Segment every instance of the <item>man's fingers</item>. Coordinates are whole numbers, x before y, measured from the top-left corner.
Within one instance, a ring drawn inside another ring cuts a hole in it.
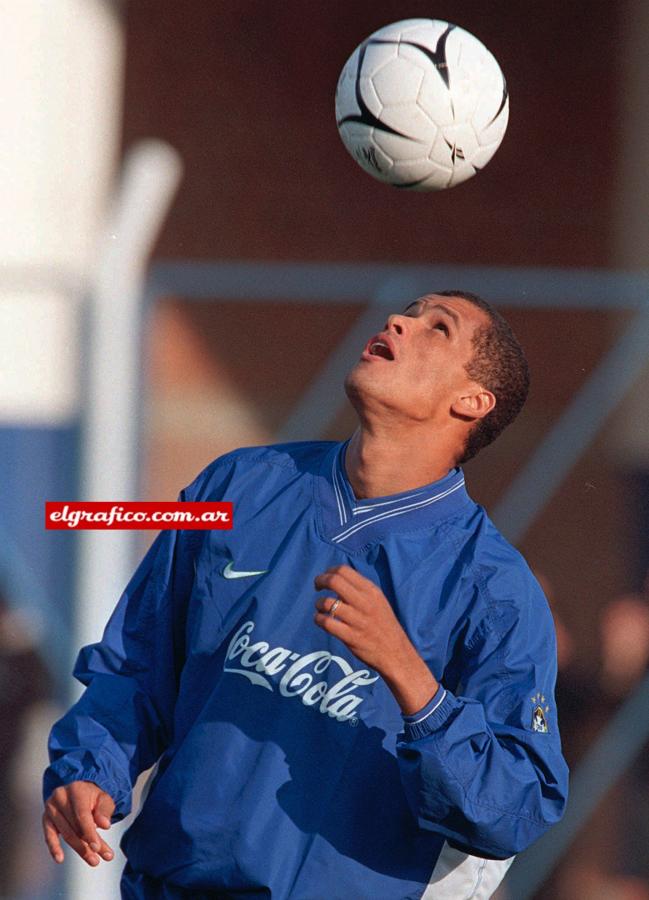
[[[351,583],[361,588],[366,587],[378,588],[378,586],[370,579],[365,576],[349,565],[344,564],[337,567],[335,569]]]
[[[358,618],[358,614],[350,605],[339,598],[329,597],[318,598],[315,604],[317,610],[333,619],[340,621],[349,625],[353,625]]]
[[[344,564],[329,568],[324,574],[336,574],[353,586],[361,590],[380,590],[380,588],[370,579],[360,573],[352,567]]]
[[[76,833],[92,850],[105,856],[106,852],[113,853],[108,846],[98,834],[96,828],[97,823],[107,827],[104,822],[105,817],[104,810],[111,815],[114,804],[110,797],[93,783],[79,782],[70,785],[69,792],[62,806],[62,810],[73,827]],[[98,823],[95,820],[95,810],[101,810]],[[64,808],[67,801],[68,809]]]
[[[102,858],[107,861],[115,857],[112,849],[97,832],[97,826],[106,828],[110,826],[110,817],[114,811],[115,805],[111,797],[92,782],[79,781],[58,788],[53,792],[45,805],[43,824],[46,843],[55,861],[62,862],[64,857],[59,835],[91,866],[97,866]]]
[[[110,827],[111,823],[111,819],[116,805],[108,793],[102,791],[93,812],[95,821],[99,827],[106,829]]]
[[[47,846],[53,859],[58,863],[64,862],[64,854],[62,849],[57,830],[49,818],[47,814],[43,814],[43,828],[45,840]]]
[[[99,854],[104,860],[109,861],[114,857],[114,853],[111,847],[100,836],[100,845]]]
[[[97,853],[105,859],[109,860],[113,858],[113,853],[112,849],[104,839],[96,832],[94,820],[91,813],[87,811],[79,815],[79,821],[82,827],[81,838],[93,851]]]
[[[92,813],[95,821],[99,828],[108,829],[111,825],[111,817],[116,805],[108,793],[102,791],[99,795],[97,802]],[[114,855],[113,851],[109,844],[101,836],[97,834],[100,843],[99,854],[106,860],[112,859]]]
[[[100,861],[99,856],[89,848],[88,844],[76,835],[71,825],[65,817],[57,810],[49,809],[45,815],[48,821],[74,851],[91,866],[97,866]],[[51,836],[51,828],[48,832]]]
[[[351,580],[346,573],[336,570],[330,570],[314,578],[314,584],[317,589],[331,590],[338,594],[351,605],[361,608],[374,600],[373,596],[369,592],[372,588],[377,589],[373,584],[360,585]]]
[[[336,637],[344,643],[353,651],[352,646],[354,642],[355,633],[354,629],[344,622],[325,613],[318,611],[314,617],[314,622],[325,631]]]
[[[101,845],[101,839],[97,833],[94,819],[90,810],[85,804],[86,800],[83,807],[72,800],[72,810],[74,817],[73,823],[77,834],[82,840],[86,842],[93,851],[99,852]]]
[[[113,859],[113,850],[102,837],[97,833],[94,815],[99,808],[99,801],[92,812],[87,806],[87,796],[82,795],[78,797],[73,796],[71,804],[75,814],[77,826],[75,830],[78,836],[93,850],[107,860]],[[114,807],[114,803],[110,797],[102,792],[99,798],[107,797],[110,804]],[[104,818],[99,814],[100,819]],[[107,824],[110,825],[110,819]]]

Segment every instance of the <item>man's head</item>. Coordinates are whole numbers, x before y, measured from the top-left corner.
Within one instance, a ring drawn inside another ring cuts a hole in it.
[[[402,313],[390,315],[383,331],[369,341],[360,360],[347,377],[345,385],[349,397],[361,416],[379,412],[381,419],[394,423],[430,426],[439,439],[445,439],[456,464],[465,462],[497,437],[516,416],[525,402],[529,385],[529,373],[524,354],[510,327],[501,315],[477,295],[462,291],[443,291],[421,297],[407,306]]]
[[[467,374],[476,382],[482,385],[494,394],[496,403],[492,411],[477,421],[470,433],[462,457],[457,461],[462,464],[475,456],[481,449],[489,444],[515,419],[525,403],[529,392],[530,378],[528,363],[522,348],[508,323],[501,314],[482,298],[472,292],[444,291],[439,296],[460,297],[471,303],[487,315],[489,322],[475,330],[473,337],[473,356],[466,368]]]

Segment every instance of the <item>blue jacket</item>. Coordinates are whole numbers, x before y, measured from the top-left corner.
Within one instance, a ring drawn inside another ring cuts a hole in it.
[[[511,860],[561,817],[566,802],[568,773],[562,755],[553,695],[556,673],[555,634],[546,600],[521,555],[508,544],[466,492],[459,468],[435,483],[396,495],[357,501],[344,472],[345,443],[319,441],[239,449],[214,461],[181,494],[181,500],[233,500],[235,525],[231,531],[164,531],[157,537],[121,597],[100,642],[81,649],[73,674],[88,687],[77,703],[52,727],[43,790],[45,799],[55,787],[79,779],[94,781],[114,798],[117,821],[130,811],[132,785],[139,774],[159,761],[143,807],[121,841],[129,864],[127,897],[174,896],[271,897],[281,900],[390,900],[426,897],[489,896]],[[315,575],[345,562],[380,586],[414,645],[442,686],[419,713],[405,717],[382,678],[314,624]],[[465,884],[483,884],[469,895]]]

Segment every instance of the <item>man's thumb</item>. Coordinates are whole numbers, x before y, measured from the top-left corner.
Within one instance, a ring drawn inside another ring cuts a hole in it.
[[[100,795],[94,810],[94,816],[95,820],[100,827],[105,828],[110,827],[111,821],[111,817],[115,808],[115,804],[110,795],[102,791]]]

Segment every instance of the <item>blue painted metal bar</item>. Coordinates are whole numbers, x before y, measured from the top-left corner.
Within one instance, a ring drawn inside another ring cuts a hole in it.
[[[423,266],[371,263],[317,263],[168,261],[157,261],[151,268],[148,285],[154,295],[174,294],[187,299],[235,299],[343,303],[367,301],[381,291],[386,282],[407,286],[406,293],[383,299],[385,303],[405,300],[438,289],[454,288],[472,290],[501,306],[552,308],[556,306],[586,309],[626,309],[641,306],[649,296],[649,274],[598,270],[568,270],[552,268],[509,268],[435,265]]]

